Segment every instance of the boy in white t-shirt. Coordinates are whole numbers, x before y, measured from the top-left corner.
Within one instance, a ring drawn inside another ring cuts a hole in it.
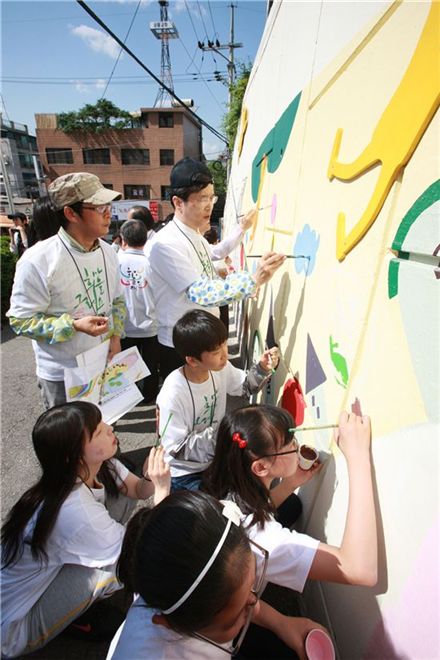
[[[216,429],[225,412],[227,394],[234,396],[249,396],[262,388],[271,376],[273,369],[278,363],[278,348],[264,351],[258,364],[252,365],[248,372],[236,368],[228,361],[227,332],[221,320],[205,310],[191,310],[179,319],[173,330],[173,344],[185,362],[184,366],[173,371],[165,380],[157,399],[158,435],[170,464],[173,490],[182,488],[195,490],[199,488],[203,471],[209,466],[214,454]]]
[[[144,249],[148,235],[145,223],[138,219],[125,221],[120,230],[122,243],[121,249],[118,253],[120,280],[124,293],[127,310],[127,316],[125,320],[125,338],[120,342],[123,350],[136,345],[140,354],[150,371],[150,375],[142,381],[140,388],[146,402],[155,402],[158,391],[159,377],[159,353],[155,307],[150,285],[146,275],[148,261],[144,253]]]

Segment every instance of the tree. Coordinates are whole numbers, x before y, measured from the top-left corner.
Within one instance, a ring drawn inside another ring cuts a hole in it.
[[[243,99],[251,71],[252,65],[249,61],[247,64],[243,63],[238,63],[239,74],[235,83],[230,88],[230,106],[222,121],[222,128],[225,133],[228,140],[229,149],[232,153],[240,119]]]
[[[226,191],[226,185],[227,173],[224,164],[219,160],[206,162],[212,176],[215,193],[218,195],[224,194]]]
[[[95,105],[87,104],[77,112],[73,111],[59,114],[57,120],[57,125],[59,129],[66,133],[70,133],[78,130],[98,134],[105,130],[111,129],[118,130],[133,128],[135,120],[129,112],[119,108],[110,101],[105,99],[99,99]]]

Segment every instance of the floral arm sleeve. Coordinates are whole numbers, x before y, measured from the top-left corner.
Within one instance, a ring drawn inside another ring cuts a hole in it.
[[[226,305],[235,300],[240,300],[252,296],[256,291],[257,287],[254,278],[246,271],[237,271],[227,276],[224,280],[220,278],[212,279],[201,277],[188,287],[187,291],[187,295],[190,301],[199,305],[206,307],[213,307]]]
[[[39,313],[31,318],[25,319],[13,317],[9,318],[10,326],[17,335],[23,335],[36,340],[43,340],[50,344],[59,343],[70,340],[75,332],[73,325],[73,319],[69,314],[65,313],[58,317],[54,316],[49,316]]]
[[[124,295],[114,298],[112,305],[113,327],[114,327],[113,334],[121,337],[124,333],[124,325],[125,319],[127,312]]]

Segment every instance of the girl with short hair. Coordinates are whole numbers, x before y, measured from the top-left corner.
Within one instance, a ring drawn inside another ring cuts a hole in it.
[[[181,490],[170,495],[152,510],[139,512],[128,525],[119,563],[119,576],[129,590],[139,595],[129,611],[125,622],[112,642],[107,660],[119,660],[149,658],[156,660],[222,660],[238,652],[251,620],[267,628],[269,657],[297,657],[293,649],[304,659],[304,640],[311,628],[322,627],[308,619],[284,616],[265,603],[260,603],[259,598],[264,587],[268,552],[250,541],[240,524],[241,512],[233,502],[219,502],[205,493],[197,491]],[[282,646],[282,654],[277,653]]]

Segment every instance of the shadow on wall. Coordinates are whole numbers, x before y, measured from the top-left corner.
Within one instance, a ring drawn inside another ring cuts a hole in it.
[[[369,587],[346,585],[333,585],[329,590],[325,583],[309,580],[304,591],[305,600],[308,604],[307,615],[320,621],[325,625],[329,624],[342,660],[410,660],[409,657],[396,650],[385,628],[376,596],[388,592],[388,582],[387,561],[382,517],[380,508],[375,471],[373,466],[372,475],[378,534],[378,581],[375,587]],[[321,474],[300,489],[300,496],[304,504],[305,513],[299,523],[306,527],[307,533],[327,543],[325,528],[328,513],[332,505],[334,493],[337,487],[337,479],[334,455],[321,452],[320,457],[326,464]],[[337,618],[332,616],[332,612],[336,612],[341,609],[341,603],[345,611],[350,612],[350,618],[344,629],[333,627]],[[350,656],[344,655],[343,650],[348,644],[351,648]],[[313,512],[313,521],[310,525],[308,519]],[[355,641],[347,644],[350,638]],[[374,643],[370,642],[374,635]]]

